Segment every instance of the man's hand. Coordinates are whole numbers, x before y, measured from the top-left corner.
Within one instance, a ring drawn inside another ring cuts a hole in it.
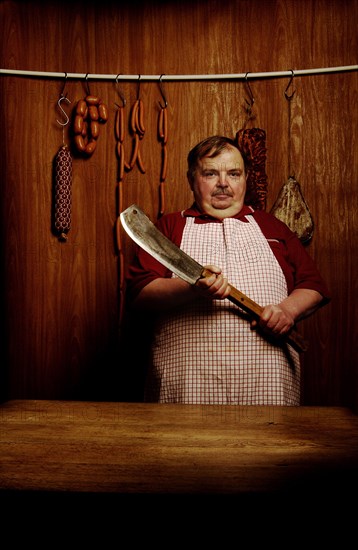
[[[259,320],[253,320],[251,323],[252,328],[254,328],[258,325],[266,332],[270,333],[277,337],[282,336],[286,334],[291,330],[295,323],[295,321],[293,317],[288,310],[285,309],[281,304],[277,305],[270,304],[264,307]]]
[[[319,306],[323,299],[320,293],[314,290],[308,289],[295,289],[291,294],[280,303],[275,305],[269,304],[264,307],[259,320],[254,320],[251,324],[252,328],[259,326],[265,331],[277,337],[287,334],[297,322],[311,315]]]
[[[213,273],[208,277],[203,277],[195,284],[193,288],[197,292],[201,295],[211,299],[219,299],[221,300],[227,298],[230,293],[231,289],[227,279],[223,275],[219,267],[211,265],[209,265],[204,267]]]

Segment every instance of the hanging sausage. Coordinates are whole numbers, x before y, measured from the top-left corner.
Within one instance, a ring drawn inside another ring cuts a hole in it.
[[[55,228],[60,240],[67,241],[67,235],[71,228],[71,217],[72,195],[72,158],[69,149],[67,145],[62,145],[58,152],[55,159]]]
[[[142,100],[138,97],[134,103],[131,110],[130,122],[130,126],[133,138],[133,145],[131,158],[129,162],[129,170],[133,169],[136,163],[140,171],[144,174],[146,170],[145,169],[141,153],[140,147],[140,143],[143,138],[145,133],[144,118],[144,105]]]
[[[55,157],[54,192],[54,230],[60,240],[67,241],[67,235],[70,230],[71,226],[72,187],[72,159],[69,148],[65,143],[64,136],[64,129],[70,120],[61,105],[62,101],[71,102],[67,97],[61,95],[58,105],[67,120],[63,123],[58,120],[56,121],[63,127],[63,143]]]
[[[91,94],[87,83],[87,94],[85,98],[78,101],[75,110],[73,121],[73,125],[74,143],[77,151],[87,157],[91,156],[94,152],[97,146],[97,141],[99,137],[100,129],[100,124],[105,124],[108,119],[108,109],[100,97]]]
[[[162,85],[161,76],[159,82],[160,89],[162,97],[163,97],[164,103],[159,102],[160,110],[158,114],[158,139],[161,144],[161,167],[160,171],[159,194],[159,206],[158,219],[164,214],[165,208],[165,195],[164,191],[165,183],[167,175],[168,157],[167,147],[168,133],[168,118],[167,111],[168,103],[165,96]]]
[[[100,129],[100,124],[104,124],[108,119],[108,112],[106,106],[99,97],[87,95],[84,99],[78,101],[76,108],[74,120],[73,124],[74,142],[78,152],[85,154],[87,156],[91,156],[94,152],[96,148]]]
[[[114,132],[116,140],[116,152],[118,159],[117,197],[117,208],[116,231],[116,240],[119,263],[119,321],[121,321],[124,313],[124,259],[122,245],[121,233],[120,214],[123,209],[123,180],[125,176],[125,169],[129,170],[129,166],[125,159],[125,150],[124,146],[126,118],[125,113],[126,101],[122,93],[119,91],[120,96],[122,100],[122,105],[117,105],[117,109],[115,117],[115,123]]]

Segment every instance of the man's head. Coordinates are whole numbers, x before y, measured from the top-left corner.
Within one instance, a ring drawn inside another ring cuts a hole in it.
[[[221,136],[212,136],[200,142],[189,152],[187,177],[196,202],[200,210],[217,218],[222,219],[236,214],[242,209],[246,191],[246,171],[244,158],[237,145],[232,139]]]

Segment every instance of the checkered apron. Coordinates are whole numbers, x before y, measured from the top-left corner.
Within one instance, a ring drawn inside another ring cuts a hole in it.
[[[146,400],[166,403],[248,405],[300,405],[300,366],[298,353],[289,345],[273,345],[251,328],[246,315],[235,305],[228,300],[209,300],[201,298],[160,320],[156,331],[153,350],[153,365],[148,377]],[[282,271],[267,241],[253,217],[248,215],[246,222],[231,218],[224,219],[221,223],[194,224],[194,218],[187,218],[180,247],[202,265],[214,264],[220,267],[230,283],[259,304],[280,303],[287,295],[287,284]]]

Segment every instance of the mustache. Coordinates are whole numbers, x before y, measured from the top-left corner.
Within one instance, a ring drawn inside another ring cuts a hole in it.
[[[222,195],[233,196],[232,192],[226,188],[217,188],[212,194],[212,196]]]

